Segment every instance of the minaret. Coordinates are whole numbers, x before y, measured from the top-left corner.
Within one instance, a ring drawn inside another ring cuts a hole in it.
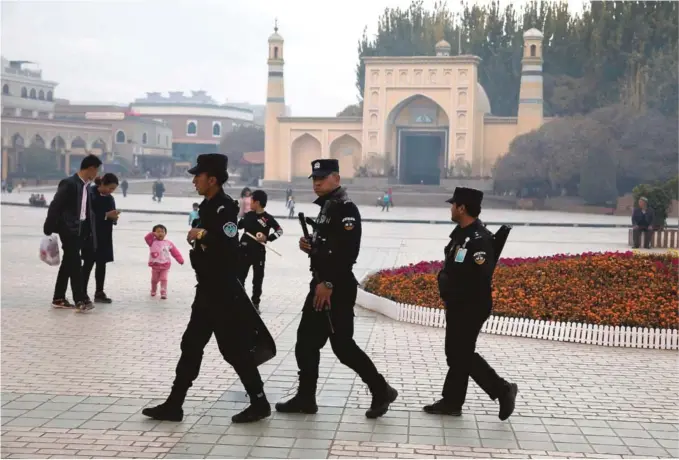
[[[524,33],[524,42],[518,111],[517,132],[517,136],[538,129],[543,123],[543,104],[542,49],[543,33],[536,29],[532,28]]]
[[[280,156],[282,152],[278,152],[279,132],[279,124],[278,117],[285,115],[284,80],[283,38],[278,33],[277,20],[276,21],[273,33],[268,40],[268,78],[265,125],[265,157],[264,180],[287,180],[288,178],[281,177],[280,164]]]

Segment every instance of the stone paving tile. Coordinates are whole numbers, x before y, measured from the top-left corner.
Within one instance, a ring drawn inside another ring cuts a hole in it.
[[[249,426],[232,426],[230,417],[244,407],[248,400],[233,370],[224,363],[213,341],[206,349],[201,372],[185,404],[186,421],[179,424],[146,420],[140,413],[143,407],[161,402],[169,390],[192,295],[194,275],[187,266],[172,267],[169,301],[162,303],[144,296],[148,282],[146,247],[140,238],[158,219],[136,214],[116,229],[116,262],[109,267],[107,290],[116,303],[98,306],[89,316],[49,310],[47,297],[44,308],[26,308],[25,299],[46,297],[34,289],[47,279],[51,289],[55,271],[31,258],[45,211],[2,207],[2,264],[14,266],[13,272],[3,272],[3,282],[15,289],[2,291],[2,457],[35,456],[175,458],[274,457],[312,458],[369,456],[394,458],[477,457],[541,457],[668,456],[678,454],[679,431],[676,354],[653,350],[608,348],[489,335],[480,336],[478,349],[502,374],[520,383],[516,414],[507,423],[497,420],[497,406],[471,383],[464,414],[457,418],[426,415],[420,408],[438,398],[446,371],[442,330],[400,323],[357,308],[356,339],[400,394],[391,411],[375,422],[363,416],[371,400],[363,382],[334,358],[329,346],[322,350],[319,384],[319,413],[315,415],[273,414],[269,420]],[[295,225],[285,225],[286,234],[277,244],[285,257],[269,260],[264,288],[263,317],[277,341],[279,356],[260,368],[272,404],[294,393],[298,378],[293,345],[308,274],[305,258],[294,249],[299,232]],[[440,257],[440,247],[450,230],[442,226],[365,224],[363,249],[356,267],[357,276],[374,269]],[[583,244],[580,231],[516,231],[506,249],[508,256],[603,249],[616,231],[589,232],[592,247]],[[184,218],[163,216],[172,236],[185,231]],[[96,343],[97,347],[81,348],[81,343]],[[80,347],[77,361],[70,350]],[[641,386],[638,379],[654,375]]]

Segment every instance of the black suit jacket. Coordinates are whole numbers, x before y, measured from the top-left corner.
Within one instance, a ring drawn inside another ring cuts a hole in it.
[[[94,241],[96,245],[96,231],[95,218],[92,206],[92,195],[90,187],[85,187],[84,183],[76,173],[74,175],[64,179],[60,182],[54,198],[49,206],[47,216],[44,223],[43,229],[44,235],[50,235],[54,233],[58,233],[62,239],[76,237],[80,236],[82,226],[80,219],[82,196],[83,193],[88,193],[87,206],[87,213]]]

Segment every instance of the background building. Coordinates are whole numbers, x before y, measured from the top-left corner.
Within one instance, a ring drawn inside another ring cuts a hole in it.
[[[231,106],[249,110],[253,111],[254,124],[264,127],[265,123],[266,115],[266,104],[252,104],[244,102],[229,102],[228,104]],[[292,111],[290,106],[285,106],[285,110],[284,112],[285,116],[292,116]]]
[[[543,124],[542,75],[542,33],[534,28],[525,32],[518,117],[497,117],[492,115],[489,99],[477,76],[479,57],[467,55],[450,56],[450,44],[444,41],[437,43],[435,56],[403,57],[365,57],[365,88],[362,117],[290,117],[285,115],[284,74],[284,41],[276,30],[268,39],[268,79],[265,140],[265,181],[287,181],[308,177],[311,160],[318,158],[337,158],[343,177],[351,177],[362,168],[375,168],[395,177],[402,184],[437,184],[453,170],[463,167],[475,176],[491,176],[495,160],[508,151],[511,141],[517,136],[539,128]]]
[[[226,105],[217,104],[205,91],[192,91],[191,96],[187,96],[180,92],[170,92],[167,97],[157,92],[148,93],[146,98],[137,99],[130,105],[130,109],[141,116],[161,120],[167,123],[172,131],[172,150],[175,160],[183,162],[194,162],[197,155],[204,153],[213,153],[219,151],[219,145],[224,135],[238,125],[255,122],[252,110]]]
[[[58,83],[42,79],[42,71],[33,63],[29,61],[11,61],[1,57],[2,72],[1,76],[2,84],[2,116],[47,119],[52,119],[54,112],[54,90]]]

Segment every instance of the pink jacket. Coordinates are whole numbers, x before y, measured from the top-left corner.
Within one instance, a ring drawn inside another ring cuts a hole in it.
[[[169,269],[171,265],[171,259],[170,255],[176,259],[178,263],[184,265],[184,260],[180,252],[172,242],[166,239],[162,240],[157,239],[154,233],[150,232],[145,236],[145,240],[150,248],[150,250],[148,266],[159,269]]]

